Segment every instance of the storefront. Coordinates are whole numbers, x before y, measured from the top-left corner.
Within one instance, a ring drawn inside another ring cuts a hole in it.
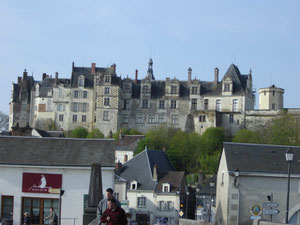
[[[73,154],[77,154],[76,149],[68,150],[64,149],[65,156],[53,153],[52,157],[49,152],[43,150],[35,154],[35,158],[28,158],[14,147],[13,153],[17,152],[21,154],[27,163],[22,165],[18,161],[18,154],[8,155],[9,160],[0,157],[0,216],[2,220],[6,220],[13,225],[23,225],[24,213],[28,211],[32,225],[50,224],[47,218],[51,207],[53,207],[55,212],[61,219],[62,225],[81,225],[84,211],[84,196],[88,195],[91,172],[91,164],[97,160],[97,148],[89,143],[81,143],[77,141],[75,145],[81,145],[85,144],[85,148],[92,149],[86,157],[74,158]],[[102,157],[98,156],[98,162],[102,164],[101,170],[103,193],[107,187],[114,187],[114,153],[112,145],[106,143],[106,148],[112,153],[101,154]],[[60,158],[59,163],[65,165],[51,165],[51,157]],[[1,144],[2,138],[0,138],[0,156],[3,155]],[[32,165],[34,161],[40,164],[41,165]],[[98,140],[99,144],[97,146],[99,152],[99,146],[102,140]],[[25,142],[30,141],[25,138],[23,138]],[[93,145],[97,145],[97,141],[94,141]],[[31,142],[38,141],[32,138]],[[61,190],[65,193],[60,196]],[[85,163],[77,163],[82,161]]]

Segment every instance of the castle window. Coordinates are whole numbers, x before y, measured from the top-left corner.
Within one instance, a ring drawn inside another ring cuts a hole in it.
[[[94,116],[94,122],[96,122],[97,118],[96,120],[96,116]]]
[[[137,124],[143,124],[144,123],[144,119],[143,115],[138,115],[136,119]]]
[[[63,114],[59,114],[59,120],[61,123],[64,119],[64,115]]]
[[[159,201],[159,210],[161,211],[165,211],[165,202],[163,201]]]
[[[191,109],[194,110],[198,109],[197,108],[197,99],[193,98],[192,101]]]
[[[87,98],[87,91],[83,91],[83,98]]]
[[[129,116],[127,115],[123,115],[123,124],[128,124],[128,122]]]
[[[167,211],[171,211],[174,210],[174,202],[172,201],[168,201],[167,204]]]
[[[76,89],[73,94],[74,96],[74,98],[78,98],[78,91]]]
[[[151,115],[149,115],[148,118],[148,123],[150,124],[154,124],[155,122],[155,116]]]
[[[204,115],[200,115],[199,118],[199,122],[206,122],[206,116]]]
[[[124,109],[127,110],[129,109],[129,100],[124,100]]]
[[[130,185],[130,189],[135,190],[137,189],[137,181],[133,180],[135,181],[132,181]]]
[[[177,94],[177,86],[171,86],[171,94]]]
[[[198,87],[192,87],[192,94],[197,94],[198,92]]]
[[[171,100],[171,109],[176,109],[176,100]]]
[[[86,122],[86,115],[82,115],[82,122]]]
[[[178,124],[177,117],[177,115],[172,115],[172,121],[171,122],[173,125]]]
[[[78,110],[78,103],[74,102],[73,102],[71,106],[71,110],[74,112],[77,112]]]
[[[64,105],[62,104],[58,104],[57,107],[57,111],[64,111]]]
[[[147,99],[143,99],[142,102],[142,108],[145,108],[143,109],[148,108],[148,100]]]
[[[204,110],[208,110],[209,103],[209,99],[204,99]]]
[[[235,115],[231,114],[229,116],[229,123],[233,123],[234,121],[234,116]]]
[[[84,85],[84,79],[85,78],[82,77],[78,78],[78,85],[79,87],[83,87]]]
[[[87,103],[82,103],[82,112],[87,112]]]
[[[233,99],[233,112],[237,112],[238,110],[238,99]]]
[[[110,87],[105,87],[104,94],[109,95],[110,93]]]
[[[103,121],[109,121],[109,111],[104,111],[103,114]]]
[[[61,88],[59,88],[59,90],[58,97],[61,98],[63,97],[63,92]]]
[[[164,115],[162,114],[158,116],[158,123],[160,123],[161,124],[165,122]]]
[[[105,76],[105,83],[110,83],[110,76],[106,75],[108,76]]]
[[[143,85],[143,93],[146,94],[149,92],[149,88],[146,84],[144,87]]]
[[[164,109],[165,107],[165,101],[163,100],[159,100],[159,109]]]
[[[272,110],[275,110],[276,108],[276,104],[272,104]]]
[[[275,96],[275,90],[273,90],[273,96]]]
[[[77,122],[77,115],[73,115],[72,121],[75,122]]]
[[[110,98],[104,98],[104,106],[109,106],[110,104]]]
[[[264,97],[266,95],[266,91],[264,91]]]
[[[216,101],[216,111],[221,111],[221,101],[222,100],[218,99]]]
[[[45,107],[47,107],[46,111],[51,111],[52,106],[51,103],[52,103],[50,98],[49,100],[48,98],[47,102],[47,106]]]
[[[226,83],[224,85],[224,91],[226,92],[230,91],[230,84]]]

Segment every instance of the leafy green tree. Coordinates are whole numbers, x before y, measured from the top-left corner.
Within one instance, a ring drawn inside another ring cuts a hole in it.
[[[218,164],[219,157],[222,149],[223,143],[225,140],[224,128],[209,128],[202,134],[201,139],[201,153],[199,162],[201,166],[201,170],[202,170],[204,174],[212,174],[216,173]]]
[[[260,137],[258,133],[254,131],[245,129],[243,129],[238,131],[232,141],[234,142],[243,143],[261,143]]]
[[[53,131],[57,130],[57,127],[55,123],[51,118],[48,123],[48,129],[49,131]]]
[[[87,138],[94,139],[103,139],[105,136],[104,135],[99,129],[95,128],[90,132],[88,133]]]
[[[86,128],[82,127],[78,127],[76,128],[72,131],[71,136],[73,138],[86,138],[88,134],[88,130]]]
[[[287,114],[279,118],[274,119],[271,126],[270,131],[270,140],[271,144],[282,145],[300,145],[300,122],[299,118],[297,118],[289,114]]]
[[[144,134],[140,132],[135,129],[122,128],[120,129],[115,133],[113,135],[113,139],[118,140],[119,138],[120,132],[122,132],[122,135],[140,135]]]

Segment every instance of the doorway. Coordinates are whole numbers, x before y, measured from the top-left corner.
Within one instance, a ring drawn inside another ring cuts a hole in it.
[[[7,223],[8,224],[13,224],[13,209],[14,197],[12,196],[4,196],[4,194],[1,198],[1,213],[2,223],[4,219]]]

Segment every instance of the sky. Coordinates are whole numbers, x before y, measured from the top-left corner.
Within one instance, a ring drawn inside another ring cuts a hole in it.
[[[53,74],[58,71],[60,78],[70,78],[72,62],[77,66],[90,66],[93,61],[99,67],[105,67],[115,63],[117,67],[117,74],[123,77],[127,76],[134,78],[135,69],[139,69],[139,80],[146,76],[149,58],[153,58],[153,67],[154,75],[157,80],[164,80],[169,77],[187,81],[188,75],[187,68],[192,67],[192,77],[204,81],[212,81],[214,77],[214,68],[219,67],[221,79],[232,62],[237,66],[242,74],[247,74],[252,69],[253,84],[258,103],[258,89],[273,85],[285,89],[284,100],[284,108],[300,108],[300,12],[300,1],[296,0],[283,1],[279,0],[228,0],[224,1],[180,0],[84,0],[53,0],[49,1],[27,0],[10,0],[1,2],[0,7],[0,110],[8,115],[12,82],[17,83],[17,77],[22,75],[24,69],[37,80],[41,80],[42,73]]]

